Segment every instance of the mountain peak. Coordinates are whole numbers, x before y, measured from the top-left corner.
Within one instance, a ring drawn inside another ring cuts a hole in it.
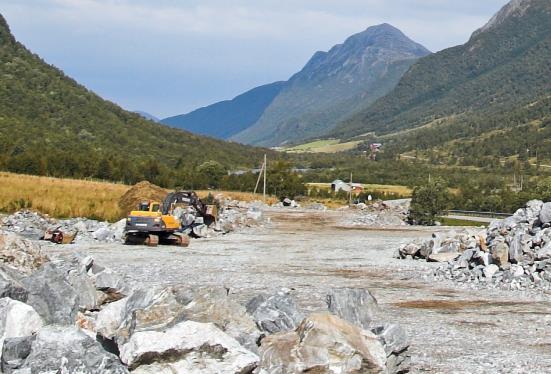
[[[4,17],[0,13],[0,46],[8,43],[12,44],[16,41],[15,40],[11,32],[8,24]]]
[[[528,8],[536,2],[536,0],[512,0],[504,6],[482,27],[474,32],[472,36],[476,36],[482,33],[493,29],[499,26],[508,19],[512,17],[522,17]]]

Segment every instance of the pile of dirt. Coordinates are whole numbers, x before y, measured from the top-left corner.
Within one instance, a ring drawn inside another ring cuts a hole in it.
[[[118,203],[119,206],[123,214],[127,214],[131,211],[136,209],[140,202],[149,200],[154,201],[163,201],[169,191],[146,181],[142,181],[130,188],[121,198]]]

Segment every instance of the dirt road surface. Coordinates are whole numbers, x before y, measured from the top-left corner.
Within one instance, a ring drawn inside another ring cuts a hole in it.
[[[64,257],[76,251],[93,256],[98,262],[110,267],[135,286],[165,286],[174,284],[223,286],[228,288],[236,300],[243,303],[258,293],[275,291],[283,287],[293,289],[292,293],[303,308],[312,311],[325,309],[325,295],[331,287],[366,287],[372,291],[380,303],[385,321],[402,324],[411,339],[412,373],[551,373],[551,296],[547,294],[489,290],[467,290],[450,283],[435,282],[422,277],[438,264],[394,259],[393,255],[398,246],[415,238],[429,237],[432,230],[420,228],[402,228],[371,229],[363,227],[339,227],[336,222],[342,222],[342,213],[293,210],[271,210],[266,213],[272,222],[265,226],[210,239],[193,240],[189,248],[161,247],[153,249],[139,246],[99,245],[89,247],[63,246],[51,247],[54,256]]]

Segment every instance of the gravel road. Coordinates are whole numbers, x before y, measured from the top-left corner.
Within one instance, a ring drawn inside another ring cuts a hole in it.
[[[325,293],[332,287],[349,286],[369,288],[379,300],[385,319],[403,325],[411,339],[412,372],[451,373],[551,373],[551,294],[486,290],[467,290],[450,283],[434,283],[423,276],[438,264],[394,259],[393,254],[398,246],[415,238],[427,238],[432,231],[425,228],[376,228],[338,226],[337,222],[342,222],[342,212],[271,209],[266,212],[272,222],[265,226],[210,239],[194,240],[189,248],[166,247],[150,248],[138,246],[109,245],[77,246],[49,246],[53,256],[64,257],[75,251],[92,255],[98,262],[110,267],[136,286],[152,286],[176,284],[225,286],[240,303],[261,292],[272,292],[282,287],[290,288],[301,306],[309,311],[324,309]]]

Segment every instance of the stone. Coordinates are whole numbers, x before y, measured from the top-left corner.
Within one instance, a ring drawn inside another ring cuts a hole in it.
[[[42,328],[37,334],[31,345],[31,350],[19,369],[29,369],[33,373],[96,373],[117,374],[128,373],[127,369],[122,365],[117,356],[104,350],[100,344],[76,327],[70,326],[49,325]]]
[[[369,328],[370,324],[375,318],[376,314],[380,311],[376,298],[366,289],[360,288],[335,288],[330,291],[326,298],[327,305],[330,312],[342,319],[365,329]]]
[[[511,267],[510,271],[512,275],[512,276],[517,278],[523,275],[524,275],[524,271],[523,267],[519,265],[513,264]]]
[[[497,265],[493,264],[489,264],[489,265],[485,267],[483,271],[486,278],[491,278],[493,277],[495,273],[499,271],[499,267]]]
[[[31,346],[35,336],[33,335],[10,338],[6,338],[4,341],[1,353],[1,357],[0,368],[2,373],[9,374],[20,368],[26,358],[27,358],[31,351]]]
[[[379,339],[383,345],[384,348],[387,355],[387,372],[392,373],[399,373],[408,372],[411,359],[408,352],[409,344],[409,340],[404,329],[399,325],[390,323],[386,323],[373,328],[371,330]]]
[[[96,332],[105,339],[114,340],[119,346],[128,341],[132,334],[136,332],[148,330],[159,330],[167,327],[184,319],[184,306],[177,301],[172,288],[168,287],[160,291],[155,289],[143,290],[136,290],[129,296],[118,301],[113,302],[107,305],[98,313],[96,321]]]
[[[186,295],[179,294],[177,297],[180,302],[184,304],[184,315],[185,319],[203,323],[212,322],[223,331],[235,339],[246,348],[253,352],[257,352],[257,343],[260,339],[261,333],[251,315],[248,314],[245,307],[232,300],[228,295],[228,291],[223,288],[204,287],[190,292]]]
[[[551,202],[548,202],[543,204],[541,209],[539,213],[539,219],[542,224],[551,223]]]
[[[523,257],[523,250],[524,244],[523,246],[524,233],[521,231],[515,234],[509,245],[509,258],[512,262],[516,263],[522,261]]]
[[[282,332],[263,338],[260,350],[260,356],[259,373],[304,373],[308,372],[325,373],[385,373],[387,356],[382,343],[371,331],[364,330],[329,313],[314,313],[303,320],[296,331]]]
[[[252,299],[247,305],[247,311],[253,318],[260,330],[269,334],[284,331],[294,330],[303,319],[304,316],[297,306],[293,298],[286,292],[281,291],[269,297],[263,296],[258,296]]]
[[[503,266],[508,263],[509,259],[509,248],[506,243],[500,242],[492,248],[491,249],[491,253],[493,261],[493,262],[499,266]]]
[[[551,242],[548,243],[536,253],[536,259],[538,260],[542,260],[551,259]]]
[[[449,253],[443,252],[445,253],[433,253],[429,256],[427,260],[430,262],[447,262],[452,261],[459,257],[461,253],[457,252],[453,253]]]
[[[27,291],[17,278],[14,271],[0,265],[0,298],[8,297],[15,300],[26,302],[28,295]]]
[[[124,282],[115,272],[110,269],[105,269],[96,274],[94,274],[92,278],[96,289],[104,292],[113,293],[118,293],[124,297],[129,292],[129,288]]]
[[[97,240],[100,241],[106,241],[113,240],[115,235],[114,234],[109,228],[103,227],[102,227],[92,233],[92,237]]]
[[[404,246],[400,249],[401,254],[404,256],[409,255],[413,257],[415,257],[421,249],[419,245],[415,243],[411,243]]]
[[[66,279],[64,273],[52,263],[46,263],[43,267],[21,281],[24,286],[28,291],[27,303],[33,307],[46,323],[65,324],[69,325],[74,323],[78,310],[80,302],[79,297],[75,290]]]
[[[0,301],[0,352],[1,352],[4,339],[9,338],[28,336],[40,330],[43,325],[43,321],[35,310],[30,306],[22,302],[8,298],[2,298]]]
[[[27,275],[36,270],[49,261],[49,259],[43,252],[40,246],[34,242],[20,237],[15,233],[0,231],[0,263]]]
[[[133,372],[150,373],[169,372],[176,373],[191,373],[195,372],[212,373],[251,373],[256,367],[259,360],[258,356],[244,348],[234,339],[222,331],[212,323],[201,323],[193,321],[184,321],[161,332],[157,331],[144,331],[135,333],[126,344],[121,347],[120,358]]]

